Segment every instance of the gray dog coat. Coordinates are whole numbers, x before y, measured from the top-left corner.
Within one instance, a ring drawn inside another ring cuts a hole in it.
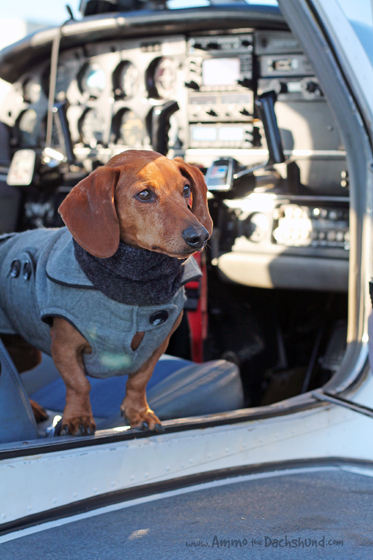
[[[92,347],[92,353],[83,355],[85,371],[89,376],[101,378],[117,375],[125,375],[136,372],[161,344],[165,340],[182,309],[185,299],[184,284],[201,276],[201,272],[195,260],[191,257],[182,265],[184,270],[180,287],[171,300],[160,305],[142,306],[125,304],[111,299],[95,288],[79,266],[74,253],[73,239],[66,227],[59,229],[40,229],[0,237],[0,334],[19,334],[33,346],[47,354],[51,355],[51,343],[50,328],[53,317],[61,317],[70,322]],[[146,332],[136,352],[131,349],[131,342],[136,332]]]

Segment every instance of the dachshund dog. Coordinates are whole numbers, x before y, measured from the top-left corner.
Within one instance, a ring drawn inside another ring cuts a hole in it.
[[[170,160],[156,152],[129,150],[114,157],[104,166],[98,168],[74,187],[60,206],[59,211],[67,227],[56,230],[37,230],[0,237],[0,332],[20,371],[28,369],[38,361],[34,348],[50,354],[66,386],[66,405],[63,413],[61,434],[92,434],[96,428],[89,399],[90,385],[87,376],[128,375],[125,397],[120,411],[132,427],[161,431],[161,422],[149,407],[146,398],[146,387],[158,360],[165,351],[170,337],[181,321],[184,297],[183,284],[200,274],[191,254],[202,251],[212,232],[212,223],[207,204],[207,189],[203,175],[197,167],[187,164],[180,158]],[[14,356],[22,348],[26,357]]]

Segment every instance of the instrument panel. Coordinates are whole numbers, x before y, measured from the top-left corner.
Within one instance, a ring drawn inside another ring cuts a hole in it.
[[[206,168],[218,157],[233,156],[244,166],[266,159],[265,135],[255,113],[255,99],[259,94],[272,89],[277,93],[276,111],[286,153],[290,157],[296,153],[301,185],[314,194],[347,196],[341,185],[341,173],[346,171],[345,154],[335,122],[310,64],[290,32],[242,30],[222,33],[205,33],[90,44],[60,53],[56,80],[55,101],[66,103],[68,120],[75,157],[81,161],[91,157],[103,162],[126,147],[151,149],[154,108],[163,109],[169,101],[177,101],[179,109],[169,118],[168,147],[172,152]],[[46,61],[14,84],[15,94],[8,99],[2,109],[1,120],[13,128],[12,143],[14,148],[26,147],[43,148],[45,140],[45,124],[49,91],[50,62]]]
[[[241,29],[222,32],[204,32],[89,44],[59,53],[54,101],[66,104],[66,114],[75,158],[89,171],[125,149],[153,149],[154,116],[177,102],[178,110],[169,112],[166,130],[169,157],[180,156],[204,169],[220,158],[233,157],[243,167],[256,165],[266,160],[268,153],[262,124],[256,115],[255,101],[262,92],[273,90],[277,93],[276,114],[288,162],[275,167],[275,181],[266,181],[258,177],[261,200],[234,193],[225,200],[220,196],[220,213],[214,220],[221,232],[237,232],[222,237],[215,258],[224,251],[278,254],[285,249],[288,254],[302,254],[348,260],[348,174],[345,153],[336,124],[312,67],[292,34],[286,31]],[[13,94],[2,105],[0,119],[11,127],[11,142],[13,150],[26,147],[41,151],[45,145],[50,66],[49,60],[37,65],[14,84]],[[338,220],[318,218],[314,213],[319,207],[332,216],[337,210],[343,217]],[[278,202],[263,213],[262,208],[267,193]],[[55,125],[52,132],[52,148],[62,149]]]
[[[113,154],[125,147],[140,148],[151,148],[151,116],[153,109],[168,100],[177,99],[182,106],[186,106],[187,98],[183,71],[186,55],[186,41],[184,37],[174,36],[166,39],[146,41],[133,41],[111,44],[90,45],[83,49],[79,48],[60,54],[57,72],[55,94],[55,102],[68,102],[67,114],[71,136],[77,158],[83,157],[80,152],[87,154],[86,148],[98,151],[109,148]],[[1,119],[13,128],[12,143],[14,147],[43,148],[49,89],[50,66],[49,62],[35,67],[32,76],[26,76],[13,86],[17,94],[6,101]],[[179,111],[179,115],[173,118],[173,132],[174,142],[185,143],[186,124],[184,111]],[[180,127],[181,141],[177,133]]]

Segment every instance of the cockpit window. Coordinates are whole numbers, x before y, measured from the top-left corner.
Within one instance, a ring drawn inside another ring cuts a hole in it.
[[[209,6],[210,4],[209,0],[169,0],[167,3],[167,7],[170,9],[179,9],[195,7],[200,7]]]
[[[179,9],[195,7],[200,7],[212,5],[217,4],[216,0],[168,0],[167,5],[168,9]],[[277,0],[253,0],[255,1],[246,0],[246,3],[249,4],[262,5],[277,6],[278,4]]]
[[[344,13],[349,20],[370,61],[373,65],[373,19],[372,4],[371,0],[359,0],[359,2],[351,2],[351,0],[337,0]]]

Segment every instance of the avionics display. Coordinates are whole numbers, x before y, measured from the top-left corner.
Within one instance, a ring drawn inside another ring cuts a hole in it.
[[[208,59],[204,59],[202,63],[202,84],[205,86],[229,86],[237,84],[237,83],[240,78],[240,58],[210,58]]]
[[[217,147],[236,148],[251,147],[253,140],[253,125],[248,123],[246,124],[237,125],[221,124],[219,127],[214,124],[190,125],[190,144],[192,148],[209,147]]]

